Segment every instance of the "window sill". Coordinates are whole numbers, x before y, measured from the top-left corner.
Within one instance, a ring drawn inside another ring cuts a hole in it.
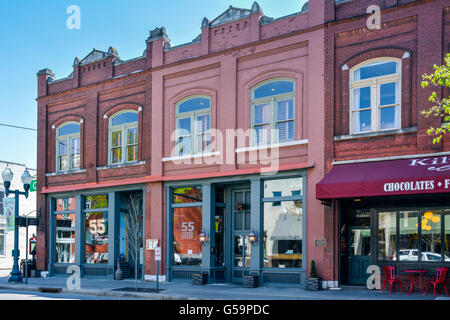
[[[117,164],[113,164],[101,167],[97,167],[97,169],[98,171],[112,169],[117,168],[130,167],[134,166],[143,165],[147,162],[143,161],[138,161],[136,162],[127,163]]]
[[[336,141],[353,139],[362,138],[366,138],[382,136],[388,135],[399,134],[403,133],[416,132],[417,131],[417,127],[408,127],[410,128],[405,128],[390,130],[374,132],[361,133],[355,134],[343,135],[335,136],[334,139]]]
[[[62,171],[50,173],[46,173],[46,175],[47,177],[56,176],[71,174],[84,173],[86,172],[86,169],[77,169],[79,170]]]
[[[253,151],[268,149],[284,147],[300,145],[308,144],[308,138],[303,140],[289,141],[276,144],[265,145],[248,147],[240,148],[236,149],[235,152],[238,153]]]
[[[182,160],[198,158],[209,157],[220,155],[220,152],[218,151],[216,152],[209,152],[194,154],[186,155],[182,156],[178,156],[162,158],[162,162],[178,161]]]

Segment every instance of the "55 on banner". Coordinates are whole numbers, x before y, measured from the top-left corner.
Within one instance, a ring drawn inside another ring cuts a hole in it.
[[[3,208],[7,226],[7,231],[14,231],[15,225],[15,198],[11,197],[5,197],[3,200]]]

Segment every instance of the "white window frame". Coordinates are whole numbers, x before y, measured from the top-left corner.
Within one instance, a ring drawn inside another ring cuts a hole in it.
[[[296,96],[296,83],[294,79],[290,78],[271,78],[258,84],[251,89],[251,131],[250,140],[251,146],[258,146],[269,145],[287,142],[295,140],[296,101],[295,94]],[[254,98],[255,92],[258,88],[275,81],[288,81],[293,83],[293,90],[292,92],[266,97],[256,99]],[[289,120],[277,121],[278,115],[277,101],[292,100],[293,102],[293,119]],[[279,142],[279,135],[276,134],[277,124],[285,122],[292,122],[294,123],[294,127],[293,138]],[[269,104],[270,112],[270,117],[269,122],[262,124],[255,124],[255,105]],[[266,144],[257,144],[257,140],[255,127],[260,126],[265,124],[270,125],[270,141]]]
[[[138,157],[134,160],[128,161],[128,146],[136,146],[139,153],[139,130],[138,126],[139,120],[137,121],[113,126],[112,123],[113,119],[118,116],[125,113],[134,113],[139,116],[138,111],[130,109],[126,109],[118,112],[109,117],[108,128],[108,164],[111,165],[129,164],[134,163],[138,161]],[[112,146],[112,133],[117,131],[121,131],[121,161],[113,163],[112,160],[113,159],[112,154],[113,151]],[[132,128],[136,128],[137,134],[137,139],[136,143],[132,144],[127,144],[127,131]]]
[[[211,97],[203,95],[194,95],[185,98],[181,100],[176,104],[175,111],[175,127],[176,131],[175,144],[175,150],[176,156],[182,156],[202,154],[210,152],[210,145],[204,150],[199,150],[199,144],[202,140],[202,136],[209,134],[211,139]],[[194,98],[204,98],[209,100],[209,108],[206,108],[194,111],[180,113],[179,108],[181,104]],[[180,150],[178,142],[180,138],[184,138],[186,137],[191,137],[191,153],[180,154]],[[179,126],[179,120],[189,118],[190,118],[191,124],[191,133],[188,135],[180,135],[181,130]],[[199,127],[196,118],[203,115],[209,115],[209,128],[207,131],[200,133]]]
[[[402,60],[400,59],[389,57],[382,57],[380,58],[370,59],[353,67],[350,71],[349,91],[350,101],[349,111],[350,123],[350,134],[361,134],[375,132],[380,132],[400,129],[402,126],[401,122],[402,106],[401,98],[402,89],[401,85],[402,81]],[[377,77],[361,80],[354,80],[354,74],[358,69],[373,63],[380,63],[383,62],[397,62],[397,73],[395,74]],[[380,106],[380,89],[382,84],[397,82],[398,103],[384,106]],[[354,90],[363,88],[365,87],[370,87],[371,95],[371,107],[369,108],[354,110]],[[356,125],[354,122],[354,112],[360,112],[366,110],[371,110],[371,131],[355,131]],[[398,111],[396,116],[398,117],[395,121],[398,125],[392,128],[381,129],[381,110],[388,107],[397,107]]]
[[[77,170],[81,169],[81,138],[80,134],[81,130],[81,125],[79,122],[73,121],[69,121],[59,125],[56,129],[56,150],[55,154],[56,162],[56,172],[65,172]],[[59,145],[60,141],[66,140],[67,151],[68,167],[64,170],[61,169],[60,164],[60,156]],[[78,154],[79,158],[79,167],[72,167],[72,158],[75,154],[72,153],[72,139],[79,139],[80,149],[80,153]],[[66,135],[60,136],[59,129],[69,124],[76,124],[79,126],[80,130],[78,133],[74,133]]]

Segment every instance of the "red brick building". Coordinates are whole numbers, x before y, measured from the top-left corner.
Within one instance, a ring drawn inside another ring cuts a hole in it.
[[[329,205],[325,229],[334,234],[334,240],[341,248],[328,257],[328,263],[334,266],[335,276],[343,284],[365,284],[367,265],[394,265],[399,274],[406,275],[402,270],[423,268],[435,276],[436,267],[450,265],[450,216],[446,178],[450,178],[446,165],[450,149],[448,137],[440,144],[433,144],[426,131],[430,126],[440,126],[440,120],[435,118],[426,119],[419,112],[431,106],[428,99],[434,88],[421,89],[422,74],[433,72],[433,64],[442,65],[444,56],[450,51],[450,7],[448,1],[342,1],[336,4],[333,20],[326,25],[326,88],[325,159],[327,176],[318,185],[317,196]],[[365,13],[371,4],[380,7],[381,28],[368,28],[367,22],[370,14]]]

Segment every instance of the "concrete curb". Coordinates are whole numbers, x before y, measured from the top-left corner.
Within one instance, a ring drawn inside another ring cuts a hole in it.
[[[183,295],[177,294],[146,293],[140,292],[129,292],[121,291],[105,290],[87,289],[71,290],[62,288],[61,293],[72,294],[90,295],[99,296],[103,296],[129,298],[146,298],[154,300],[204,300],[200,298],[194,298]],[[39,291],[39,288],[46,288],[46,286],[41,286],[18,284],[12,284],[10,285],[0,285],[0,289],[16,290],[29,291]],[[55,286],[50,287],[55,289]]]

